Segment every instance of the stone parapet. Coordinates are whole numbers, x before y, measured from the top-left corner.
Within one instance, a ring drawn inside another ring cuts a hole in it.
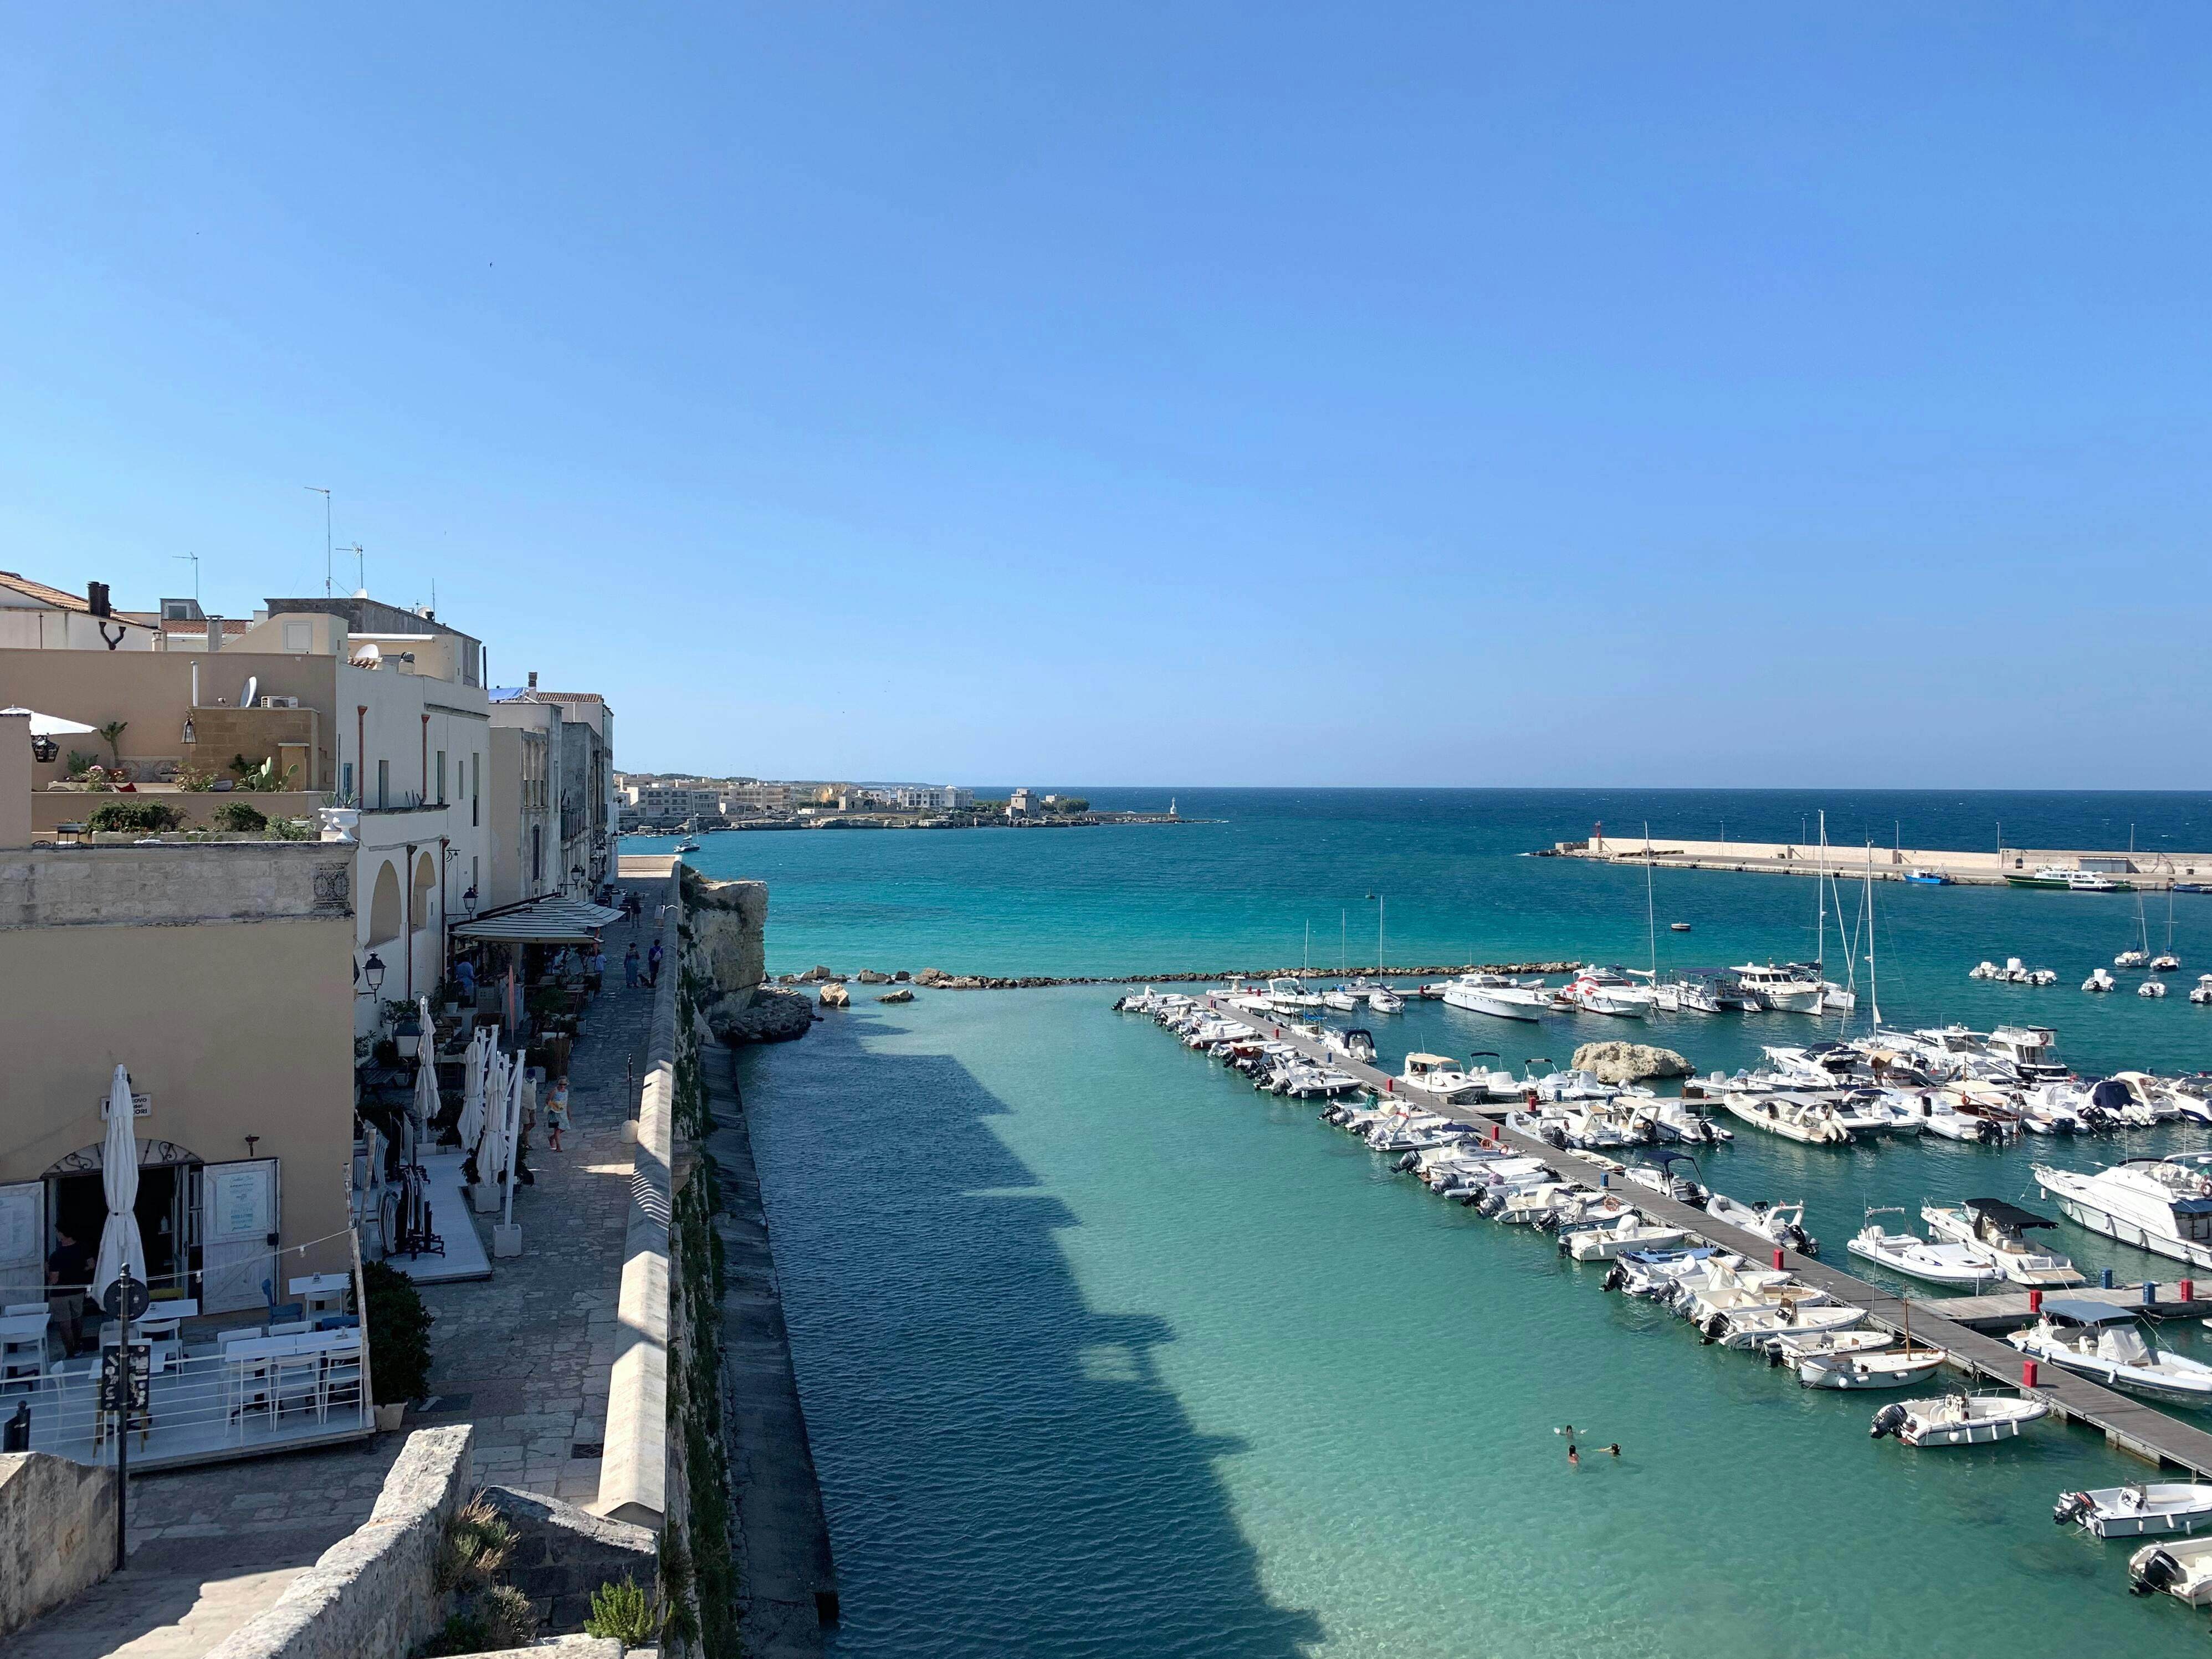
[[[114,1565],[116,1476],[112,1469],[94,1468],[42,1452],[0,1455],[0,1637],[15,1632],[44,1612],[105,1577]]]

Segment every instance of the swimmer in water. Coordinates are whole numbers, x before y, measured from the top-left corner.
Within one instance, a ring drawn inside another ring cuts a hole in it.
[[[1567,1459],[1571,1468],[1579,1468],[1579,1456],[1577,1448],[1571,1442],[1567,1453]]]

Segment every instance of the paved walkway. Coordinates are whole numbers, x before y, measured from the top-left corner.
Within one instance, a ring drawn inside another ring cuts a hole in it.
[[[536,1181],[516,1197],[525,1254],[495,1262],[491,1279],[422,1288],[434,1316],[429,1409],[408,1416],[408,1427],[472,1421],[477,1478],[587,1504],[597,1496],[633,1154],[623,1129],[630,1115],[624,1062],[641,1069],[653,993],[622,988],[618,965],[588,1014],[571,1062],[571,1131],[560,1154],[549,1150],[541,1118],[528,1158]],[[196,1659],[277,1599],[296,1574],[366,1520],[406,1437],[403,1432],[326,1450],[145,1475],[130,1483],[130,1566],[6,1641],[6,1659]],[[619,924],[608,933],[616,963],[631,933]],[[489,1253],[492,1216],[471,1218]]]

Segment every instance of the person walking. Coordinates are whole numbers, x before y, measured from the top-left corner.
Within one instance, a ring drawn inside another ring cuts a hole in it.
[[[555,1152],[562,1152],[562,1136],[569,1126],[569,1080],[565,1075],[554,1081],[547,1109],[548,1136],[550,1150]]]
[[[605,958],[603,946],[595,941],[587,960],[586,981],[587,992],[596,994],[602,989],[605,968]]]
[[[657,988],[658,977],[664,957],[664,946],[657,938],[652,944],[647,957],[647,983],[649,988]]]
[[[641,960],[637,945],[634,941],[628,945],[623,960],[626,988],[635,988],[640,982]]]

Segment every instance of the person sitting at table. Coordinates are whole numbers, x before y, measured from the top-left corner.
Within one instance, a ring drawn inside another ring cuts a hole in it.
[[[57,1245],[47,1257],[47,1299],[50,1314],[59,1328],[66,1358],[76,1357],[82,1338],[82,1312],[85,1300],[85,1290],[94,1267],[94,1253],[64,1228],[56,1227]]]
[[[472,959],[465,955],[456,959],[453,967],[453,976],[463,994],[464,1002],[473,1007],[477,995],[477,969]]]

